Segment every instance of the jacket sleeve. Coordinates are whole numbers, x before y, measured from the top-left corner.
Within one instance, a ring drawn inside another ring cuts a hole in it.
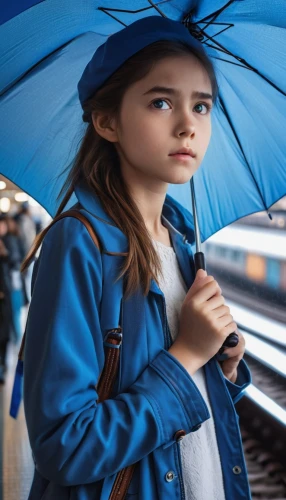
[[[48,232],[43,243],[33,287],[33,295],[28,316],[24,368],[24,406],[30,442],[37,468],[44,477],[61,485],[74,485],[94,482],[117,472],[126,466],[131,465],[161,446],[167,446],[175,441],[175,433],[182,428],[188,433],[196,430],[197,426],[210,417],[207,407],[196,386],[185,369],[169,352],[162,349],[143,371],[133,385],[124,393],[98,404],[96,387],[104,362],[104,349],[99,317],[102,283],[101,255],[83,224],[74,218],[66,218],[57,222]]]
[[[244,359],[241,359],[238,365],[237,370],[237,378],[235,383],[232,383],[228,378],[224,376],[224,380],[227,388],[232,398],[234,405],[244,396],[245,389],[252,383],[251,373],[247,364]],[[222,370],[218,362],[221,372]]]

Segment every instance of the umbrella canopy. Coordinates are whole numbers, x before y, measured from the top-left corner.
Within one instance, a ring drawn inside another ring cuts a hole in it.
[[[212,114],[212,138],[201,167],[194,177],[197,202],[197,210],[203,241],[221,228],[246,215],[267,209],[286,193],[285,135],[286,121],[286,2],[265,0],[166,0],[155,3],[150,0],[100,0],[96,2],[88,0],[23,0],[19,2],[12,0],[5,11],[0,28],[0,120],[1,126],[0,171],[44,206],[50,214],[54,215],[59,204],[56,198],[68,174],[58,176],[72,161],[86,125],[81,121],[81,109],[77,93],[77,85],[84,68],[98,46],[103,43],[108,35],[144,16],[161,15],[184,22],[192,34],[201,41],[215,66],[219,87],[219,98]],[[167,192],[192,212],[190,184],[170,185]]]

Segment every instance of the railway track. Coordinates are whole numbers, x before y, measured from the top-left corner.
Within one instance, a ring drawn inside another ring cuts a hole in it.
[[[255,288],[255,285],[251,291],[250,291],[243,286],[243,282],[231,283],[224,274],[217,271],[210,266],[208,274],[214,275],[219,283],[225,298],[230,300],[235,303],[245,307],[276,321],[279,321],[286,324],[286,303],[284,306],[278,303],[270,302],[264,298]]]
[[[246,461],[253,500],[286,500],[286,377],[286,325],[273,320],[254,312],[251,305],[251,310],[233,303],[225,295],[227,303],[230,307],[233,316],[246,340],[246,351],[244,357],[252,373],[252,385],[247,389],[244,397],[237,403],[236,407],[240,420],[240,425]]]
[[[253,500],[286,500],[286,474],[285,469],[282,464],[278,461],[275,455],[269,452],[265,446],[261,444],[260,440],[254,438],[251,432],[249,432],[241,423],[241,432],[250,485]]]
[[[252,384],[246,391],[245,396],[236,406],[242,427],[250,433],[252,437],[262,443],[266,450],[274,456],[284,469],[286,474],[286,456],[285,452],[286,434],[286,412],[285,397],[286,379],[282,376],[246,354],[245,359],[251,369],[252,377]]]

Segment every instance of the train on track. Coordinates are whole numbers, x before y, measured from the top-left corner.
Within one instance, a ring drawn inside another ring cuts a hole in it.
[[[265,211],[253,214],[238,220],[234,225],[237,225],[257,227],[275,229],[282,231],[286,231],[286,211],[281,209],[273,210],[269,209],[273,220],[270,219]]]
[[[286,306],[286,231],[281,231],[243,226],[237,224],[223,229],[211,237],[204,243],[203,248],[205,254],[208,274],[213,274],[217,279],[219,278],[237,288],[273,303]]]

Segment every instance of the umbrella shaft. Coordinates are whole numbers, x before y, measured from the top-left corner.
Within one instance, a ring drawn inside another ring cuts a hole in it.
[[[201,244],[200,231],[198,221],[196,206],[196,199],[195,194],[194,181],[193,176],[190,181],[191,192],[192,202],[193,213],[194,227],[195,236],[196,248],[196,252],[199,253],[201,252]],[[205,268],[206,267],[202,268],[205,269]]]

